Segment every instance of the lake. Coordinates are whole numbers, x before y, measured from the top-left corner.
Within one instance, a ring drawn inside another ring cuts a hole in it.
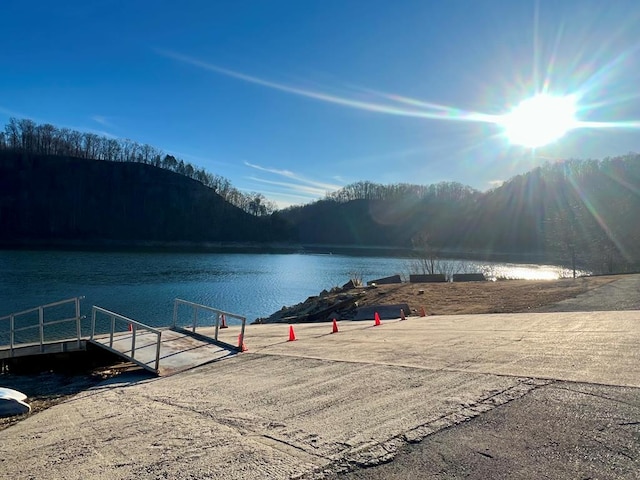
[[[281,254],[147,253],[46,251],[0,251],[0,317],[17,311],[76,296],[84,296],[81,313],[88,315],[92,305],[97,305],[150,325],[159,326],[168,325],[172,318],[173,298],[180,298],[246,316],[249,322],[267,316],[285,306],[296,304],[322,291],[346,283],[355,272],[365,281],[394,274],[408,275],[411,260],[402,258],[367,257],[338,255]],[[569,274],[561,267],[464,261],[464,271],[482,271],[488,275],[510,278],[551,279]]]

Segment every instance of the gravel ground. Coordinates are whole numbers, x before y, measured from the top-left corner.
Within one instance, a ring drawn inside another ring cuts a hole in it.
[[[614,278],[615,281],[601,285],[599,288],[589,289],[575,297],[566,299],[537,308],[535,311],[546,312],[594,311],[610,311],[633,310],[640,310],[640,275],[622,275],[619,277],[603,277],[606,278]]]

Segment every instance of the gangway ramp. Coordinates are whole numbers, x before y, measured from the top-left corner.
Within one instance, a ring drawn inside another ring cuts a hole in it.
[[[188,332],[164,328],[158,330],[161,334],[158,351],[157,335],[153,332],[137,330],[135,338],[135,346],[132,350],[132,345],[134,338],[133,331],[115,332],[112,339],[110,334],[99,335],[91,339],[91,343],[106,349],[148,370],[161,376],[166,376],[193,368],[237,353],[237,349],[231,349],[199,336],[194,336]]]
[[[173,326],[166,328],[155,328],[97,306],[92,307],[92,332],[89,341],[93,344],[108,350],[160,376],[170,375],[231,356],[241,350],[237,345],[243,345],[243,340],[246,318],[244,317],[187,301],[175,299]],[[226,316],[240,320],[241,324],[233,328],[233,332],[226,332],[225,339],[232,339],[234,335],[239,339],[237,344],[222,341],[219,335],[219,330],[226,327]],[[184,328],[178,320],[178,307],[187,307],[193,313],[189,315],[190,322],[189,329]],[[198,317],[198,312],[208,312],[208,318],[213,320],[212,325]],[[102,330],[96,327],[102,323]],[[108,332],[98,334],[97,330]]]
[[[246,317],[180,299],[175,299],[173,321],[170,327],[156,328],[95,305],[91,311],[91,332],[89,337],[82,335],[81,328],[80,301],[82,296],[70,299],[40,306],[0,318],[0,360],[87,350],[87,343],[103,348],[158,375],[169,375],[230,356],[240,351],[243,344]],[[233,319],[234,325],[226,325],[226,318]],[[75,338],[70,337],[69,331],[75,333]]]
[[[80,301],[85,297],[76,297],[43,305],[0,317],[0,360],[31,356],[81,351],[86,349],[86,342],[81,331],[81,322],[85,317],[80,314]]]

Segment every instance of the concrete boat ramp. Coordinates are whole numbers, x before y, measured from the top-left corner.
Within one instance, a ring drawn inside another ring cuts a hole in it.
[[[124,479],[137,478],[203,479],[444,478],[563,478],[638,479],[640,470],[640,311],[413,317],[388,321],[376,327],[369,321],[339,323],[339,333],[332,333],[331,324],[294,325],[296,341],[289,341],[289,325],[247,325],[245,343],[249,350],[167,377],[124,375],[0,431],[0,471],[7,478]]]

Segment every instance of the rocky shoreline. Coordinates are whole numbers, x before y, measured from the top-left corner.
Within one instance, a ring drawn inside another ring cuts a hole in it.
[[[595,276],[572,279],[568,278],[555,280],[525,280],[481,281],[450,283],[402,283],[364,286],[357,286],[351,281],[341,287],[334,287],[330,291],[325,290],[293,306],[285,306],[267,317],[255,319],[254,324],[279,323],[310,323],[336,320],[352,320],[356,318],[359,308],[394,305],[406,305],[405,315],[417,315],[423,309],[429,315],[492,313],[513,313],[534,311],[545,308],[555,303],[572,298],[620,278],[620,276]],[[400,317],[400,311],[398,307],[395,317]]]

